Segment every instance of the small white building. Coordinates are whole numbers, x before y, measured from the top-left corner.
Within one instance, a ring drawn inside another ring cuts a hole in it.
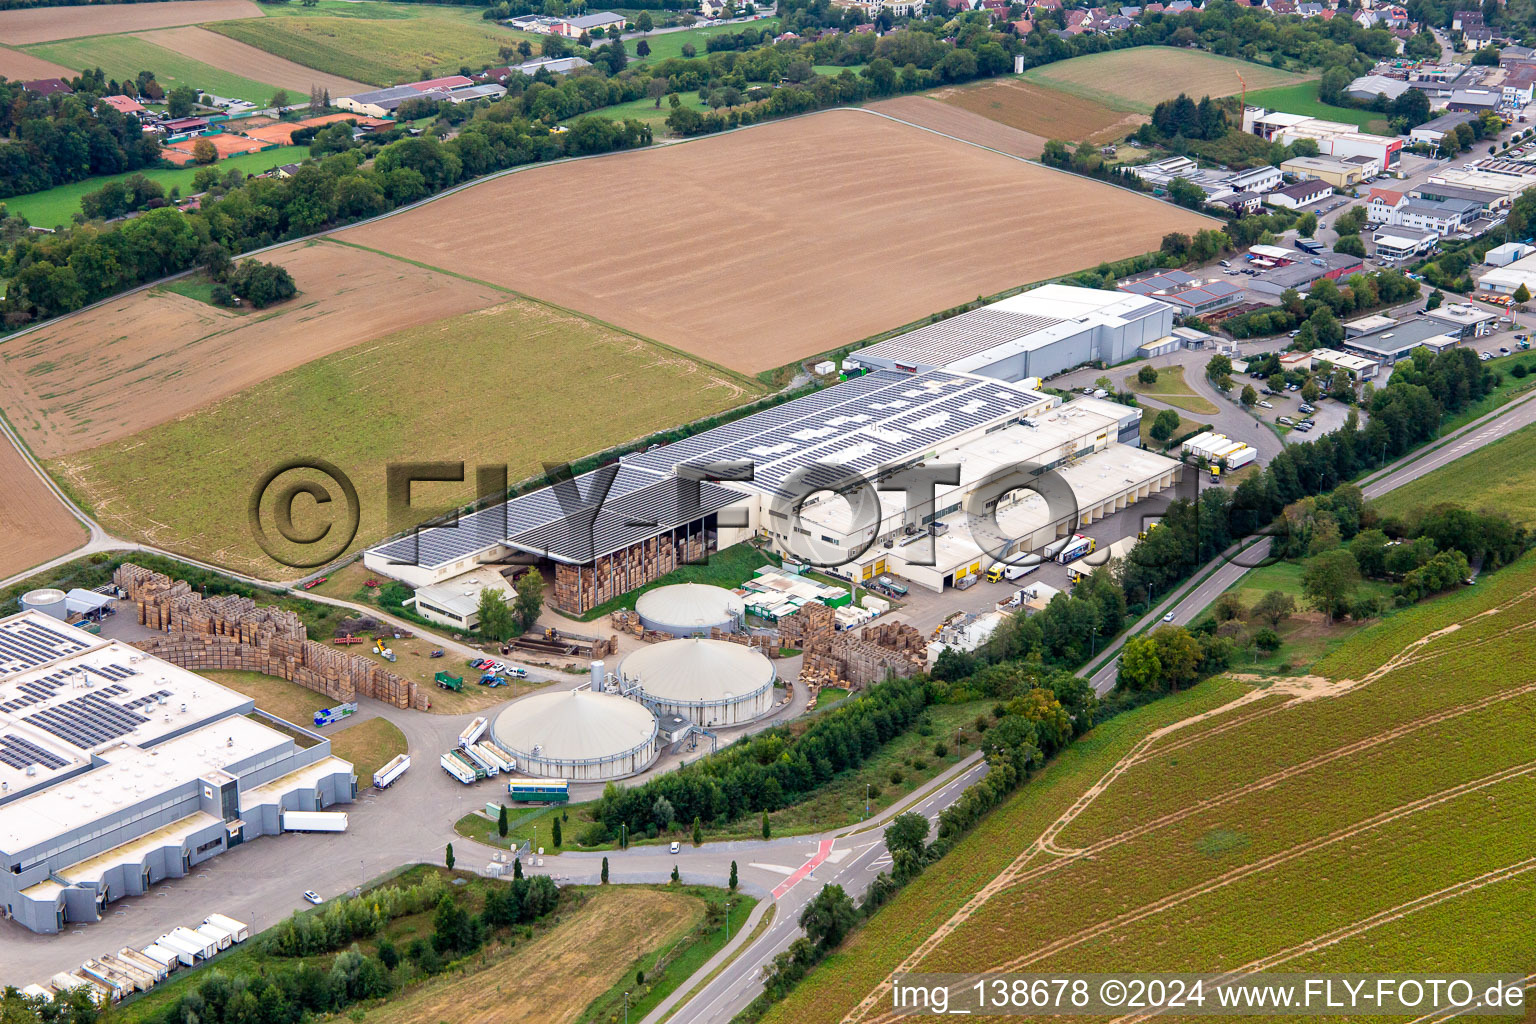
[[[1523,284],[1532,295],[1536,295],[1536,253],[1516,260],[1504,266],[1490,270],[1477,282],[1481,289],[1501,295],[1513,295]]]
[[[1424,254],[1431,250],[1439,239],[1439,235],[1433,231],[1390,225],[1375,230],[1372,237],[1378,259],[1393,262]]]
[[[1486,253],[1484,261],[1488,266],[1497,267],[1504,267],[1536,251],[1536,246],[1518,242],[1507,242],[1491,249]]]

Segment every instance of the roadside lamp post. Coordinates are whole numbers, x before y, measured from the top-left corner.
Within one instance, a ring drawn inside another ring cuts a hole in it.
[[[625,1001],[624,1008],[624,1020],[625,1024],[628,1024],[628,1008],[629,992],[627,989],[623,996]]]
[[[870,811],[870,783],[866,782],[866,805],[864,817],[867,821]]]
[[[729,941],[729,912],[731,905],[729,901],[725,903],[725,937],[727,944]]]

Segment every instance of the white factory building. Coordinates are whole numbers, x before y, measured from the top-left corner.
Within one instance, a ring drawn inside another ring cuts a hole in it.
[[[773,689],[776,676],[772,662],[759,651],[731,641],[700,638],[685,638],[650,645],[627,655],[619,667],[620,685],[661,716],[676,715],[707,729],[745,724],[768,713],[773,708]]]
[[[34,609],[0,621],[0,912],[35,932],[62,932],[69,924],[99,921],[111,900],[146,893],[156,882],[189,874],[196,864],[257,837],[281,831],[283,811],[312,811],[354,798],[356,781],[350,763],[331,756],[329,739],[272,718],[273,729],[252,718],[254,700],[120,642],[96,637]]]
[[[1242,131],[1288,145],[1300,139],[1316,141],[1320,155],[1339,158],[1365,157],[1369,159],[1369,176],[1397,173],[1403,142],[1401,138],[1375,135],[1363,132],[1354,124],[1327,121],[1302,115],[1271,111],[1257,107],[1245,107],[1243,115]]]
[[[916,371],[941,368],[1012,382],[1053,375],[1096,360],[1112,366],[1134,357],[1139,347],[1170,335],[1175,309],[1167,303],[1123,292],[1048,284],[969,312],[930,324],[852,353],[846,362],[865,368]]]
[[[584,689],[537,692],[512,702],[498,714],[492,725],[492,735],[497,745],[516,758],[520,774],[536,777],[562,778],[574,781],[606,781],[636,774],[651,766],[659,753],[657,716],[640,703],[618,694]]]
[[[452,527],[430,527],[365,552],[367,568],[419,587],[464,579],[488,562],[534,557],[556,574],[549,603],[574,615],[651,582],[683,563],[759,535],[788,558],[813,561],[857,582],[891,571],[934,591],[986,569],[1000,548],[1012,556],[1041,546],[1173,485],[1182,464],[1140,449],[1141,408],[1083,397],[1067,402],[1041,391],[1031,372],[1054,372],[1092,360],[1119,364],[1172,331],[1173,306],[1149,296],[1049,285],[854,352],[846,362],[855,372],[847,381],[666,445],[624,456],[615,464],[460,518]],[[907,470],[947,465],[960,477],[908,510],[901,491],[881,491]],[[1050,474],[1050,501],[989,493],[1020,463]],[[1005,538],[984,524],[997,504],[1011,516]],[[686,623],[669,622],[668,633],[687,635]],[[725,616],[716,608],[699,620]]]

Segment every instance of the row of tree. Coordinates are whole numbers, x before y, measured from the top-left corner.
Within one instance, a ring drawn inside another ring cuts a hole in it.
[[[98,71],[72,79],[73,94],[56,93],[46,96],[24,90],[20,82],[0,79],[0,177],[0,199],[25,194],[100,175],[114,174],[156,165],[160,160],[160,145],[155,136],[143,132],[137,119],[98,101],[101,95],[110,95],[108,83]],[[148,86],[154,79],[146,73]]]
[[[429,137],[401,139],[381,148],[369,166],[361,149],[306,163],[288,179],[252,178],[187,214],[171,208],[153,210],[135,219],[105,227],[87,225],[45,236],[23,236],[12,242],[0,263],[0,273],[13,281],[0,305],[10,326],[64,313],[138,284],[194,267],[211,242],[235,254],[379,214],[492,171],[538,161],[647,145],[651,139],[650,127],[635,121],[618,122],[596,117],[579,118],[566,133],[552,134],[543,126],[517,116],[512,108],[499,105],[481,108],[455,139],[445,142]]]
[[[631,787],[607,786],[592,815],[606,830],[605,838],[618,837],[623,829],[632,834],[655,835],[696,819],[712,825],[723,825],[750,813],[773,811],[802,798],[844,770],[858,766],[918,722],[932,697],[927,679],[892,679],[871,687],[811,721],[802,731],[781,727],[762,732],[678,770]]]

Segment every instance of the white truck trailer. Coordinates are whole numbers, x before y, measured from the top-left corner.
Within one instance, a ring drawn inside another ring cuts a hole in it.
[[[459,743],[461,747],[466,747],[479,741],[480,737],[485,733],[488,723],[487,718],[482,716],[474,719],[461,733],[459,737]]]
[[[451,751],[440,758],[440,764],[445,771],[462,783],[467,784],[473,783],[476,779],[475,773]]]
[[[50,978],[50,985],[55,993],[62,995],[66,994],[77,988],[84,988],[97,1006],[102,1006],[113,997],[113,992],[88,978],[76,973],[60,972]]]
[[[165,979],[171,968],[160,962],[131,947],[123,947],[116,955],[118,959],[135,965],[155,978],[157,982]]]
[[[1254,447],[1246,446],[1226,457],[1226,464],[1229,471],[1239,468],[1256,460],[1258,453]]]
[[[1210,431],[1205,431],[1190,438],[1183,442],[1182,451],[1187,454],[1192,454],[1199,448],[1207,442],[1218,436],[1216,432]]]
[[[215,913],[206,917],[204,923],[222,929],[228,933],[234,943],[241,943],[249,937],[249,928],[247,924],[224,915]]]
[[[499,774],[500,768],[495,762],[485,755],[478,751],[477,746],[471,745],[469,746],[461,746],[458,752],[462,756],[468,758],[471,762],[482,770],[486,776],[493,776]]]
[[[188,947],[192,948],[198,957],[207,960],[217,954],[218,948],[216,941],[191,929],[183,927],[179,927],[174,929],[161,939],[162,943],[169,941],[174,944],[176,948]]]
[[[29,984],[19,990],[21,995],[28,998],[39,999],[46,1003],[53,1001],[53,993],[48,989],[36,984]]]
[[[344,832],[347,828],[349,816],[344,812],[306,811],[286,810],[282,812],[282,828],[284,832]]]
[[[195,956],[190,953],[185,953],[173,947],[156,942],[145,947],[141,951],[143,955],[161,964],[168,972],[176,970],[180,966],[192,966],[195,962]]]
[[[192,930],[207,938],[215,944],[218,950],[228,949],[232,944],[232,937],[225,931],[205,923]]]
[[[405,773],[410,767],[410,758],[408,754],[402,754],[397,756],[373,774],[373,786],[378,789],[385,789]]]

